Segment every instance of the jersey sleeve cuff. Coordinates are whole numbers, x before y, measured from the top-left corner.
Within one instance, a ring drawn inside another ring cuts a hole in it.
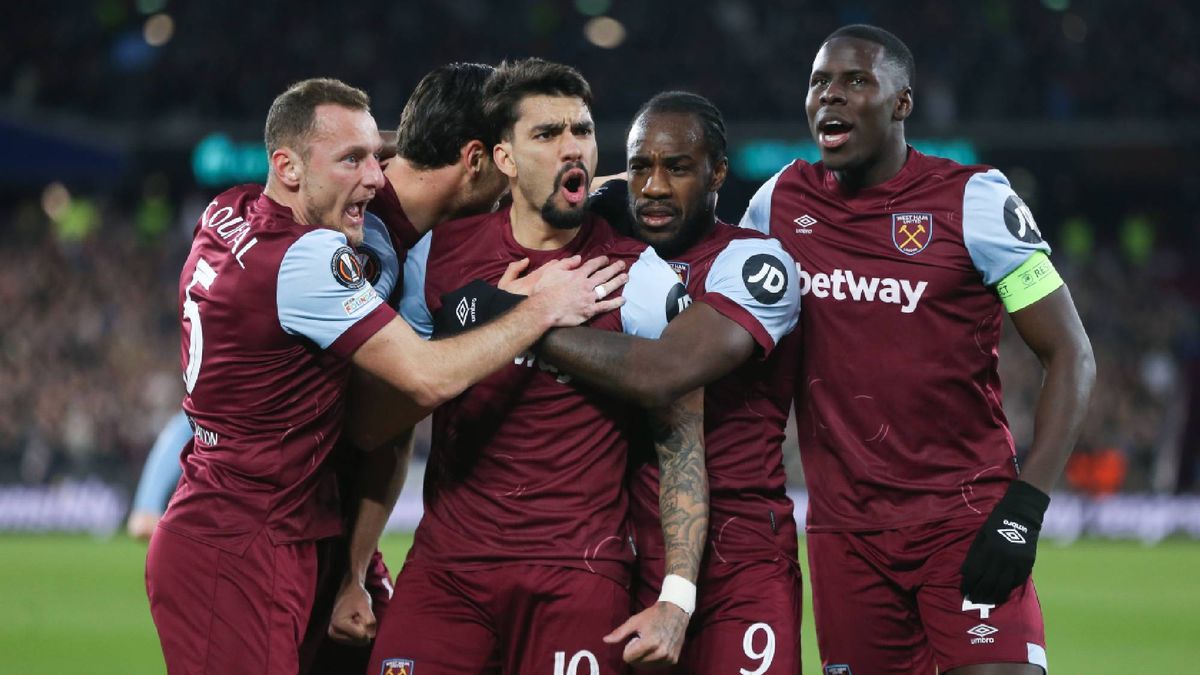
[[[766,357],[775,348],[775,341],[769,333],[748,309],[720,293],[708,292],[695,299],[696,302],[704,302],[729,319],[735,322],[749,333],[762,350],[762,356]]]
[[[343,358],[350,358],[359,347],[397,316],[396,312],[385,303],[381,303],[372,311],[360,319],[344,332],[329,346],[328,350]]]

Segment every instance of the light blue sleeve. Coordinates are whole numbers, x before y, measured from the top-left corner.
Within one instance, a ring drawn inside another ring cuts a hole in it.
[[[775,239],[742,239],[732,241],[715,259],[705,280],[705,292],[719,294],[738,304],[754,317],[775,343],[794,328],[798,320],[800,305],[800,295],[794,261]]]
[[[623,290],[625,304],[620,308],[623,332],[636,336],[657,339],[665,328],[669,321],[691,304],[691,299],[675,271],[657,255],[653,248],[647,247],[629,269],[629,279]]]
[[[985,285],[994,286],[1038,251],[1049,253],[1051,248],[1043,239],[1030,210],[1013,190],[1005,176],[997,169],[973,175],[966,183],[963,200],[963,232],[964,242],[976,269],[980,272]]]
[[[774,191],[778,178],[789,167],[784,167],[761,186],[752,197],[744,214],[739,223],[739,227],[754,229],[766,235],[771,235],[771,205]]]
[[[145,462],[132,505],[133,511],[144,511],[161,514],[165,511],[166,506],[176,487],[182,472],[180,457],[183,449],[194,434],[185,412],[181,411],[172,416],[160,432]]]
[[[415,332],[426,339],[430,338],[433,331],[434,321],[425,296],[427,263],[433,235],[432,231],[425,234],[417,244],[408,252],[403,271],[404,275],[399,313]]]
[[[324,350],[347,330],[384,302],[363,275],[361,262],[354,251],[348,246],[344,235],[329,229],[316,229],[298,238],[289,248],[280,264],[276,295],[279,323],[287,333],[308,338]]]
[[[356,248],[367,280],[374,288],[377,294],[386,302],[394,294],[400,279],[401,271],[399,259],[385,225],[377,216],[368,212],[365,218],[363,244]]]

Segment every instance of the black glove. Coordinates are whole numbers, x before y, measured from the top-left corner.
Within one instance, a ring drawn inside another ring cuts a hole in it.
[[[1014,480],[1001,500],[995,507],[974,539],[961,568],[962,579],[961,590],[964,596],[974,603],[999,605],[1007,599],[1012,590],[1023,584],[1033,569],[1038,538],[1050,497],[1028,483],[1020,480]]]
[[[589,195],[588,210],[606,220],[618,233],[629,236],[633,233],[633,218],[628,199],[629,195],[628,182],[620,179],[611,179]]]
[[[434,315],[433,338],[449,337],[490,321],[522,301],[527,296],[509,293],[478,279],[462,287],[441,296],[442,304]]]

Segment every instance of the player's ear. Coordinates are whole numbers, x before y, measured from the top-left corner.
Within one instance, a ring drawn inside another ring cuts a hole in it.
[[[469,176],[473,179],[479,176],[485,168],[485,164],[487,160],[487,150],[485,145],[479,139],[472,139],[462,146],[460,150],[460,157]]]
[[[516,178],[517,174],[517,167],[512,152],[512,145],[511,141],[503,140],[493,148],[493,160],[500,171],[510,178]]]
[[[717,162],[712,174],[708,187],[709,192],[717,192],[723,185],[728,175],[728,158],[723,156]]]
[[[272,152],[269,161],[273,172],[282,183],[292,189],[298,188],[303,170],[303,163],[298,154],[286,147],[281,147]]]
[[[904,86],[898,93],[895,107],[892,120],[902,122],[912,113],[913,107],[913,94],[911,86]]]

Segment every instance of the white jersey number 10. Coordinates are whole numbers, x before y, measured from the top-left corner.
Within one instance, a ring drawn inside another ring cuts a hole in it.
[[[562,651],[555,652],[555,658],[554,675],[599,675],[600,670],[597,658],[589,650],[581,650],[572,655],[568,663],[566,653]],[[589,669],[580,673],[580,666],[586,661]]]

